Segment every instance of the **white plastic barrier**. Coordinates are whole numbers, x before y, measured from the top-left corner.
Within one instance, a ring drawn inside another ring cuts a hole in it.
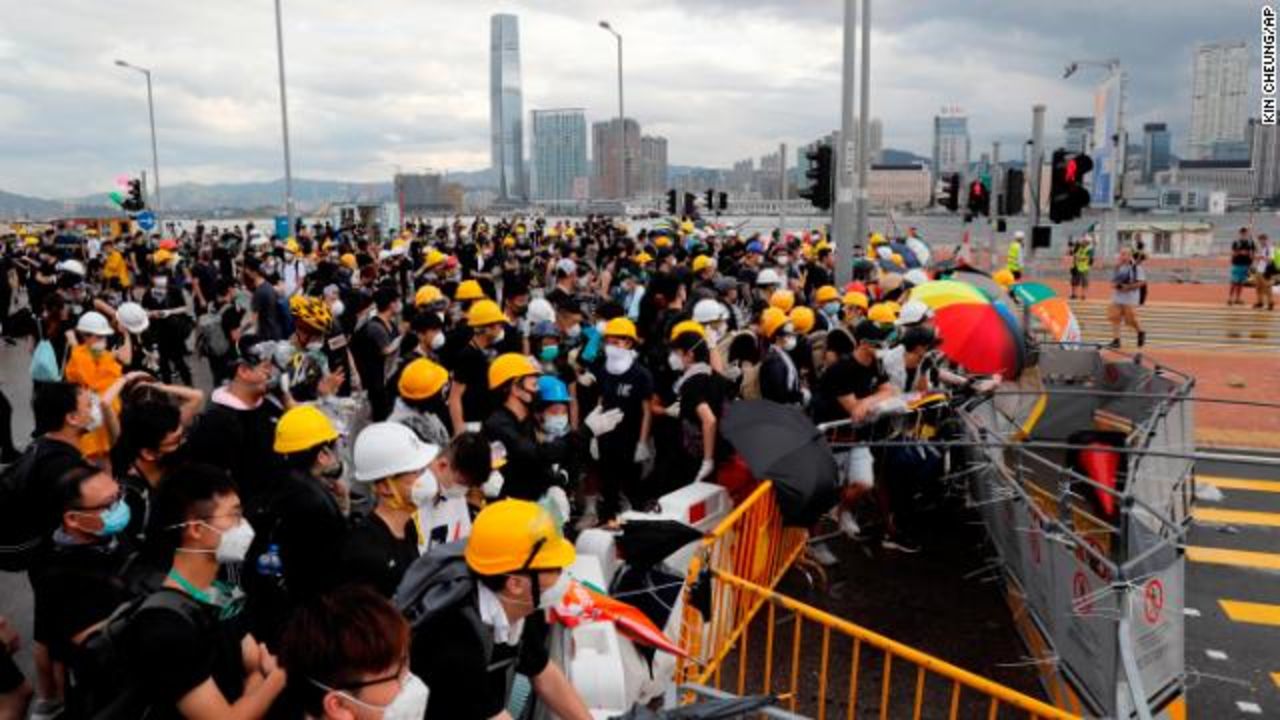
[[[571,629],[553,624],[551,635],[551,656],[564,670],[571,685],[575,687],[596,719],[618,716],[634,705],[637,692],[628,688],[628,673],[624,662],[623,645],[630,645],[629,641],[622,637],[612,623],[585,623]],[[591,554],[579,554],[569,571],[575,578],[599,587],[608,587],[599,559]]]

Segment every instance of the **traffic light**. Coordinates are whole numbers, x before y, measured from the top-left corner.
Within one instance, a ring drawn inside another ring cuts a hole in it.
[[[705,207],[708,212],[712,212],[715,208],[714,202],[715,196],[715,190],[710,188],[705,191]]]
[[[806,173],[806,178],[810,181],[808,187],[800,191],[799,196],[810,201],[814,207],[824,210],[829,209],[832,204],[832,182],[833,150],[831,144],[823,142],[805,152],[809,167]]]
[[[145,201],[142,196],[141,187],[141,181],[137,179],[130,179],[128,182],[128,191],[126,196],[121,205],[124,210],[132,213],[141,211],[145,209]]]
[[[1004,197],[1004,215],[1017,215],[1022,212],[1024,199],[1023,193],[1025,174],[1022,170],[1011,168],[1007,170]]]
[[[673,189],[666,192],[666,206],[668,215],[674,216],[677,211],[677,191]]]
[[[728,197],[726,192],[720,192],[718,196],[718,208],[721,213],[727,211],[727,199]]]
[[[953,212],[959,209],[959,197],[960,175],[954,173],[945,177],[943,190],[939,200],[940,204],[947,209]]]
[[[1080,217],[1082,210],[1090,204],[1090,195],[1084,183],[1084,176],[1093,169],[1093,161],[1088,155],[1071,153],[1060,149],[1055,151],[1052,157],[1052,166],[1050,196],[1050,218],[1052,222],[1064,222]]]
[[[696,202],[696,196],[692,193],[685,192],[684,195],[684,215],[688,217],[693,217],[697,215]]]
[[[990,195],[987,186],[979,179],[975,179],[969,184],[968,193],[967,210],[969,214],[973,216],[980,215],[989,216],[990,212]]]

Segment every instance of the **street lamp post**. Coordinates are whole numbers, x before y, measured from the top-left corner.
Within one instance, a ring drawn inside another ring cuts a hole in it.
[[[1108,80],[1115,78],[1117,82],[1116,132],[1114,136],[1102,140],[1113,144],[1110,189],[1110,210],[1104,218],[1110,217],[1111,230],[1103,235],[1103,256],[1108,257],[1119,249],[1120,236],[1119,225],[1119,208],[1124,192],[1123,182],[1127,136],[1124,130],[1124,95],[1125,75],[1118,58],[1101,60],[1076,60],[1069,62],[1064,71],[1063,79],[1068,79],[1078,71],[1081,66],[1091,66],[1103,68],[1108,71]],[[1104,118],[1095,118],[1095,133],[1097,124],[1100,120],[1105,130],[1106,124]],[[1095,170],[1095,180],[1100,169]],[[1108,238],[1111,245],[1106,246]]]
[[[623,58],[622,35],[613,29],[608,21],[601,20],[598,25],[613,35],[617,42],[618,108],[619,134],[618,132],[619,156],[622,167],[621,196],[623,200],[629,197],[629,169],[630,159],[627,152],[626,142],[623,83]]]
[[[154,213],[158,218],[161,212],[161,188],[158,170],[158,160],[157,141],[155,123],[151,72],[149,69],[133,65],[123,60],[116,59],[115,64],[120,67],[140,72],[146,79],[148,105],[153,163],[154,195],[153,201]]]
[[[275,12],[278,64],[283,141],[285,172],[285,210],[289,233],[293,234],[294,208],[292,190],[291,161],[288,120],[283,41],[280,0],[274,0]]]

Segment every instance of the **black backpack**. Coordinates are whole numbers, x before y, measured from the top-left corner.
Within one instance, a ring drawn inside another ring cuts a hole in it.
[[[36,494],[38,488],[31,487],[31,479],[44,443],[38,438],[28,446],[18,460],[0,472],[0,570],[10,572],[24,572],[31,568],[34,559],[53,530]]]
[[[71,659],[72,699],[76,716],[92,720],[130,720],[147,717],[151,711],[151,702],[133,673],[133,666],[124,639],[134,619],[142,609],[162,608],[176,613],[197,628],[207,628],[211,617],[202,610],[199,603],[181,591],[163,588],[153,593],[135,598],[119,606],[102,625],[85,639]]]

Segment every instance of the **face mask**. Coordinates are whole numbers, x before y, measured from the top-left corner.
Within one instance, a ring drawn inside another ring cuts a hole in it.
[[[499,326],[497,333],[492,336],[492,341],[494,344],[501,343],[505,338],[505,330],[503,327]]]
[[[736,364],[728,364],[724,369],[723,374],[728,380],[736,382],[742,376],[742,369]]]
[[[609,374],[618,375],[625,373],[631,368],[635,358],[635,352],[632,350],[609,345],[605,347],[606,361],[606,369]]]
[[[685,364],[681,355],[677,351],[672,351],[668,357],[668,363],[672,370],[678,372],[683,371]]]
[[[782,347],[786,352],[791,352],[795,350],[797,343],[797,337],[793,336],[788,336],[783,340]]]
[[[788,265],[790,261],[789,257],[784,255],[780,255],[776,257],[776,261],[778,265],[784,267]]]
[[[444,488],[441,494],[447,499],[462,499],[466,497],[469,489],[463,485],[451,485]]]
[[[100,401],[95,394],[92,398],[89,411],[89,419],[83,429],[86,433],[94,432],[102,426],[104,421],[103,413]]]
[[[539,595],[538,609],[548,609],[559,605],[568,591],[571,580],[567,571],[562,571],[553,585],[541,591]]]
[[[159,276],[154,279],[154,289],[162,291],[166,289],[168,281],[166,276]]]
[[[379,706],[359,700],[347,692],[331,688],[313,680],[312,682],[322,689],[336,693],[347,700],[380,715],[383,720],[420,720],[425,714],[429,698],[429,689],[419,677],[410,672],[402,682],[400,690],[390,703],[384,706]]]
[[[606,328],[606,321],[599,321],[594,324],[594,330],[601,335],[605,334]]]
[[[560,349],[558,345],[551,345],[542,347],[539,354],[539,358],[544,362],[554,362],[558,357]]]
[[[566,330],[566,335],[571,339],[576,339],[581,336],[582,329],[580,324],[575,324]]]
[[[131,511],[129,505],[121,499],[116,501],[105,511],[99,515],[102,522],[102,527],[93,533],[99,537],[110,537],[118,534],[126,528],[131,518]]]
[[[504,478],[497,470],[491,471],[486,481],[482,486],[482,491],[485,497],[489,499],[494,499],[500,496],[504,483]]]
[[[823,313],[829,317],[838,317],[841,306],[840,302],[828,302],[823,305],[822,308]]]
[[[330,306],[331,312],[335,318],[342,316],[345,310],[345,305],[341,300],[333,302]]]
[[[722,331],[714,327],[707,328],[708,342],[712,345],[717,345],[724,336]]]
[[[429,507],[440,493],[438,481],[431,469],[427,467],[415,482],[410,493],[412,502],[418,507]]]
[[[323,340],[315,340],[310,342],[306,346],[306,350],[309,352],[318,352],[322,350],[324,346]]]
[[[107,343],[105,339],[101,338],[96,338],[88,343],[88,346],[91,352],[97,355],[101,354],[106,351]]]
[[[256,534],[251,524],[242,518],[238,524],[231,529],[223,531],[206,523],[201,523],[220,534],[219,542],[215,552],[215,557],[219,563],[234,563],[243,562]]]
[[[320,477],[331,481],[340,479],[344,473],[345,467],[343,460],[339,458],[333,462],[321,468],[318,473]]]
[[[437,351],[444,347],[446,339],[443,333],[437,333],[432,339],[430,343],[430,348]]]
[[[544,417],[543,424],[543,428],[546,435],[553,438],[562,436],[567,434],[569,425],[569,418],[567,414],[549,414]]]

